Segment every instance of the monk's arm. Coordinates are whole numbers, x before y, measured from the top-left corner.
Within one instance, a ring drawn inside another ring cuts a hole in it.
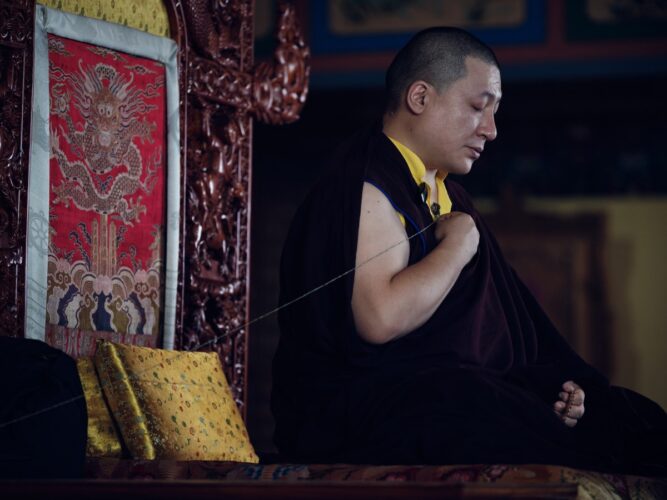
[[[428,320],[450,291],[463,268],[476,253],[479,236],[474,223],[467,214],[454,212],[449,216],[439,219],[436,233],[439,242],[435,249],[414,265],[408,266],[409,245],[407,241],[374,258],[357,269],[355,273],[352,300],[352,309],[356,327],[361,337],[368,342],[378,344],[384,343],[413,331]],[[360,264],[407,237],[405,230],[388,200],[379,190],[366,182],[363,187],[356,258],[356,265]]]

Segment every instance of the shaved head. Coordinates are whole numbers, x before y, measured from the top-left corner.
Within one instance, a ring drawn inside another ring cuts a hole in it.
[[[474,36],[462,29],[449,27],[434,27],[419,32],[398,52],[386,73],[385,84],[387,102],[385,111],[389,113],[396,111],[407,88],[415,81],[422,80],[434,86],[439,93],[457,80],[466,76],[466,66],[465,61],[467,57],[473,57],[500,68],[497,59],[491,48]]]

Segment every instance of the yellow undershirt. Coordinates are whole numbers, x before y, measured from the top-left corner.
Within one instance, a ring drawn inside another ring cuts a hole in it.
[[[426,173],[426,168],[422,160],[409,148],[398,141],[388,136],[405,160],[413,178],[418,187],[425,183],[426,189],[426,202],[428,207],[432,207],[432,201],[431,190],[428,184],[424,180]],[[439,215],[442,215],[451,212],[452,207],[452,203],[446,190],[444,182],[447,175],[437,170],[435,177],[436,196],[437,202],[440,208]],[[404,227],[407,225],[404,217],[400,212],[396,212]],[[436,216],[433,210],[429,210],[435,220]]]

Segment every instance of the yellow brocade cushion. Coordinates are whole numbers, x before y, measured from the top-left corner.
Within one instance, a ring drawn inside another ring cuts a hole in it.
[[[167,458],[181,460],[221,460],[257,463],[258,459],[251,444],[243,421],[235,403],[216,353],[204,352],[169,351],[114,343],[101,340],[98,344],[95,360],[102,386],[125,443],[134,459]]]
[[[88,417],[87,442],[86,455],[92,457],[120,457],[122,453],[121,443],[102,392],[95,369],[92,358],[80,358],[76,360],[77,368],[84,393]]]

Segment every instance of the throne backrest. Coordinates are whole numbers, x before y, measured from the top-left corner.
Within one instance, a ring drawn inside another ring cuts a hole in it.
[[[283,5],[278,20],[278,43],[273,62],[253,65],[253,1],[168,0],[163,3],[170,37],[161,37],[123,26],[59,11],[25,0],[0,2],[0,282],[0,333],[42,339],[74,355],[91,354],[97,338],[166,348],[217,350],[237,403],[244,410],[246,388],[248,301],[248,260],[252,117],[274,124],[295,120],[305,100],[308,74],[308,55],[291,8]],[[80,12],[118,20],[95,10],[83,0]]]

